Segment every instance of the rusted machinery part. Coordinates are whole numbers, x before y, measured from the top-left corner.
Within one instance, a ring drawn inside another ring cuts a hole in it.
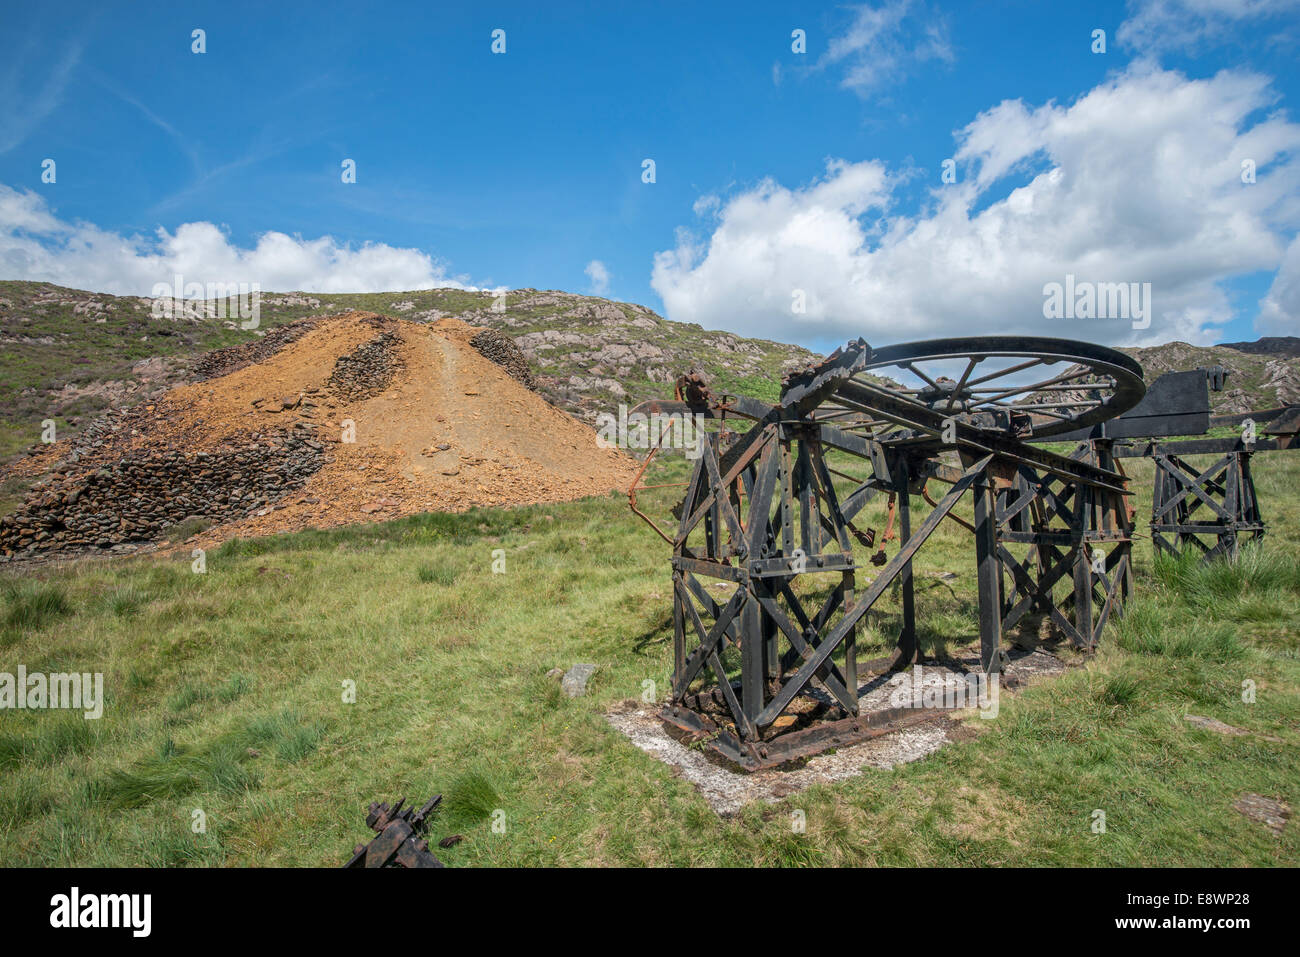
[[[702,375],[693,369],[689,372],[678,376],[676,380],[674,393],[676,400],[691,406],[703,406],[708,404],[710,393],[707,385]]]
[[[435,795],[417,811],[412,807],[404,809],[404,798],[391,807],[386,803],[371,803],[366,820],[367,825],[378,835],[367,844],[355,846],[353,857],[345,864],[344,868],[378,868],[391,867],[414,868],[440,868],[444,866],[429,850],[423,834],[427,829],[430,815],[441,801],[441,795]]]
[[[771,416],[807,418],[853,430],[855,425],[835,419],[858,417],[857,430],[868,429],[879,437],[890,433],[940,437],[949,417],[982,431],[1001,432],[1016,442],[1014,458],[1026,456],[1018,447],[1023,439],[1079,429],[1132,409],[1145,393],[1140,364],[1122,353],[1104,347],[1045,337],[990,336],[927,340],[874,349],[862,339],[853,340],[820,362],[784,377],[780,405],[774,408],[742,397],[714,396],[696,370],[677,377],[673,401],[652,400],[639,404],[632,412],[647,414],[702,414],[714,419],[740,418],[759,420]],[[863,375],[892,367],[902,369],[926,383],[918,389],[891,388]],[[653,451],[628,490],[630,508],[669,543],[674,539],[638,508],[636,495]],[[958,380],[926,374],[923,363],[965,360],[965,367]],[[1068,362],[1066,372],[1052,372],[1047,379],[1013,385],[1007,377]],[[718,466],[725,475],[744,450],[745,442],[735,442],[724,453]],[[1004,359],[997,370],[976,375],[979,364]],[[891,539],[888,528],[882,543]]]
[[[887,517],[886,526],[881,540],[882,544],[897,539],[894,530],[894,523],[896,515],[896,511],[897,501],[895,492],[890,492],[888,496],[887,505]]]
[[[783,379],[780,404],[783,409],[789,410],[801,416],[810,413],[833,394],[839,383],[864,370],[873,356],[873,349],[864,339],[859,338],[834,351],[824,360],[805,369],[789,373]]]
[[[662,441],[662,434],[659,441],[649,452],[628,489],[627,494],[631,511],[645,522],[666,542],[670,545],[674,545],[674,540],[652,519],[638,508],[638,491],[655,487],[683,487],[689,483],[669,483],[658,486],[645,486],[640,483],[650,464],[657,454]]]
[[[859,399],[845,408],[871,406],[862,389],[884,394],[887,399],[900,400],[920,411],[958,417],[967,425],[1011,434],[1019,438],[1044,437],[1080,429],[1117,416],[1136,406],[1145,393],[1141,365],[1124,353],[1101,346],[1050,337],[984,336],[947,338],[904,343],[873,350],[863,367],[849,378]],[[924,368],[925,363],[966,363],[957,380]],[[907,373],[922,383],[913,389],[883,385],[876,376],[892,378]],[[1067,366],[1019,383],[1012,378],[1034,369]],[[830,416],[843,413],[834,395],[825,401],[823,415]],[[999,368],[981,374],[979,365],[1005,359]],[[892,417],[883,413],[877,421],[886,425]]]

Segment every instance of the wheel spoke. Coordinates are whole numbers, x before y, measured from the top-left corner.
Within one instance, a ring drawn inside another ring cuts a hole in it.
[[[1044,364],[1044,360],[1040,358],[1036,358],[1029,361],[1000,370],[970,381],[967,385],[972,386],[984,383],[1040,364]]]
[[[925,416],[908,414],[900,403],[941,415],[976,413],[970,424],[980,428],[1006,428],[1004,417],[1007,413],[1031,416],[1035,436],[1051,436],[1090,426],[1129,410],[1144,393],[1141,367],[1127,355],[1108,348],[1064,340],[1027,336],[957,337],[889,346],[873,351],[873,358],[849,380],[859,386],[891,397],[895,404],[884,418],[864,392],[856,392],[854,402],[837,395],[830,413],[847,428],[862,429],[876,439],[901,427],[896,423],[928,421]],[[1037,370],[1038,381],[1016,385],[1012,383],[1027,370]],[[881,384],[879,380],[902,383],[910,376],[925,384],[918,388]],[[937,366],[955,369],[958,361],[962,363],[960,374],[932,371]],[[1006,366],[977,373],[977,368],[1003,362]],[[986,415],[996,412],[998,416],[991,422]],[[843,411],[857,412],[865,421]]]

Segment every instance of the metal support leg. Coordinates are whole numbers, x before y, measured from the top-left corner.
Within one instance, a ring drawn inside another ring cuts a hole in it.
[[[751,591],[741,613],[742,629],[741,708],[752,723],[764,708],[764,697],[766,669],[764,665],[766,638],[763,632],[761,607],[753,589],[762,585],[751,585]]]
[[[905,667],[918,661],[919,653],[915,622],[914,584],[912,564],[909,560],[899,575],[902,601],[902,629],[898,644],[898,667]],[[905,546],[911,537],[910,498],[908,491],[909,477],[906,460],[899,459],[896,469],[897,493],[897,512],[899,523],[900,544]]]
[[[981,666],[987,674],[999,673],[1003,666],[1001,643],[1000,568],[997,556],[996,506],[994,489],[985,477],[974,487],[975,501],[975,529],[981,653]]]
[[[1078,543],[1074,571],[1074,597],[1075,627],[1081,637],[1091,647],[1093,628],[1093,576],[1091,548],[1084,539],[1084,533],[1091,527],[1092,489],[1080,485],[1076,492],[1077,505],[1074,517],[1074,530]]]
[[[686,655],[685,644],[685,610],[682,606],[680,593],[682,586],[682,577],[680,572],[674,571],[673,576],[673,671],[672,682],[675,687],[678,677],[684,672]]]

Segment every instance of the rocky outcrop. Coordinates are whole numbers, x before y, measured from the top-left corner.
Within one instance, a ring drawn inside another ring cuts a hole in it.
[[[1236,342],[1223,344],[1222,348],[1232,349],[1246,354],[1277,356],[1293,358],[1300,357],[1300,337],[1288,336],[1263,337],[1254,342]]]

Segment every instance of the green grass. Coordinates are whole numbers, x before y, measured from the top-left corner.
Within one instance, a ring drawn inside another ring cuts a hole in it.
[[[209,552],[206,575],[193,574],[187,557],[96,561],[9,575],[3,587],[3,669],[103,671],[105,716],[25,711],[0,713],[0,865],[338,865],[369,835],[363,820],[370,801],[445,795],[429,837],[463,833],[467,840],[437,854],[451,865],[1022,865],[1271,866],[1300,861],[1294,823],[1279,838],[1230,807],[1243,790],[1300,803],[1300,456],[1258,455],[1255,476],[1271,534],[1234,567],[1155,561],[1145,537],[1135,545],[1138,596],[1087,666],[1004,697],[997,720],[972,719],[969,734],[927,759],[889,772],[873,770],[720,819],[689,784],[627,742],[602,716],[616,702],[639,697],[646,678],[666,688],[671,658],[667,547],[613,496],[560,505],[418,516],[387,523],[228,543]],[[948,521],[921,550],[916,565],[921,638],[928,651],[965,646],[975,636],[974,559],[968,532]],[[545,672],[583,661],[600,665],[587,697],[569,700]],[[867,645],[884,650],[897,627],[898,598],[886,594],[872,615]],[[1186,723],[1188,712],[1213,717],[1252,733],[1226,737]],[[1139,517],[1149,508],[1150,462],[1134,461]],[[858,524],[883,529],[885,505],[877,501]],[[642,496],[660,515],[673,491]],[[506,551],[506,574],[492,573],[494,549]],[[678,459],[659,472],[661,482],[683,475]],[[1106,812],[1106,834],[1090,830],[1094,810]],[[795,808],[806,813],[806,834],[789,827]],[[195,810],[206,817],[205,832],[190,829]]]
[[[65,588],[60,583],[32,582],[8,580],[3,583],[4,612],[0,632],[0,646],[11,643],[24,632],[41,629],[54,620],[69,613],[71,605]]]

